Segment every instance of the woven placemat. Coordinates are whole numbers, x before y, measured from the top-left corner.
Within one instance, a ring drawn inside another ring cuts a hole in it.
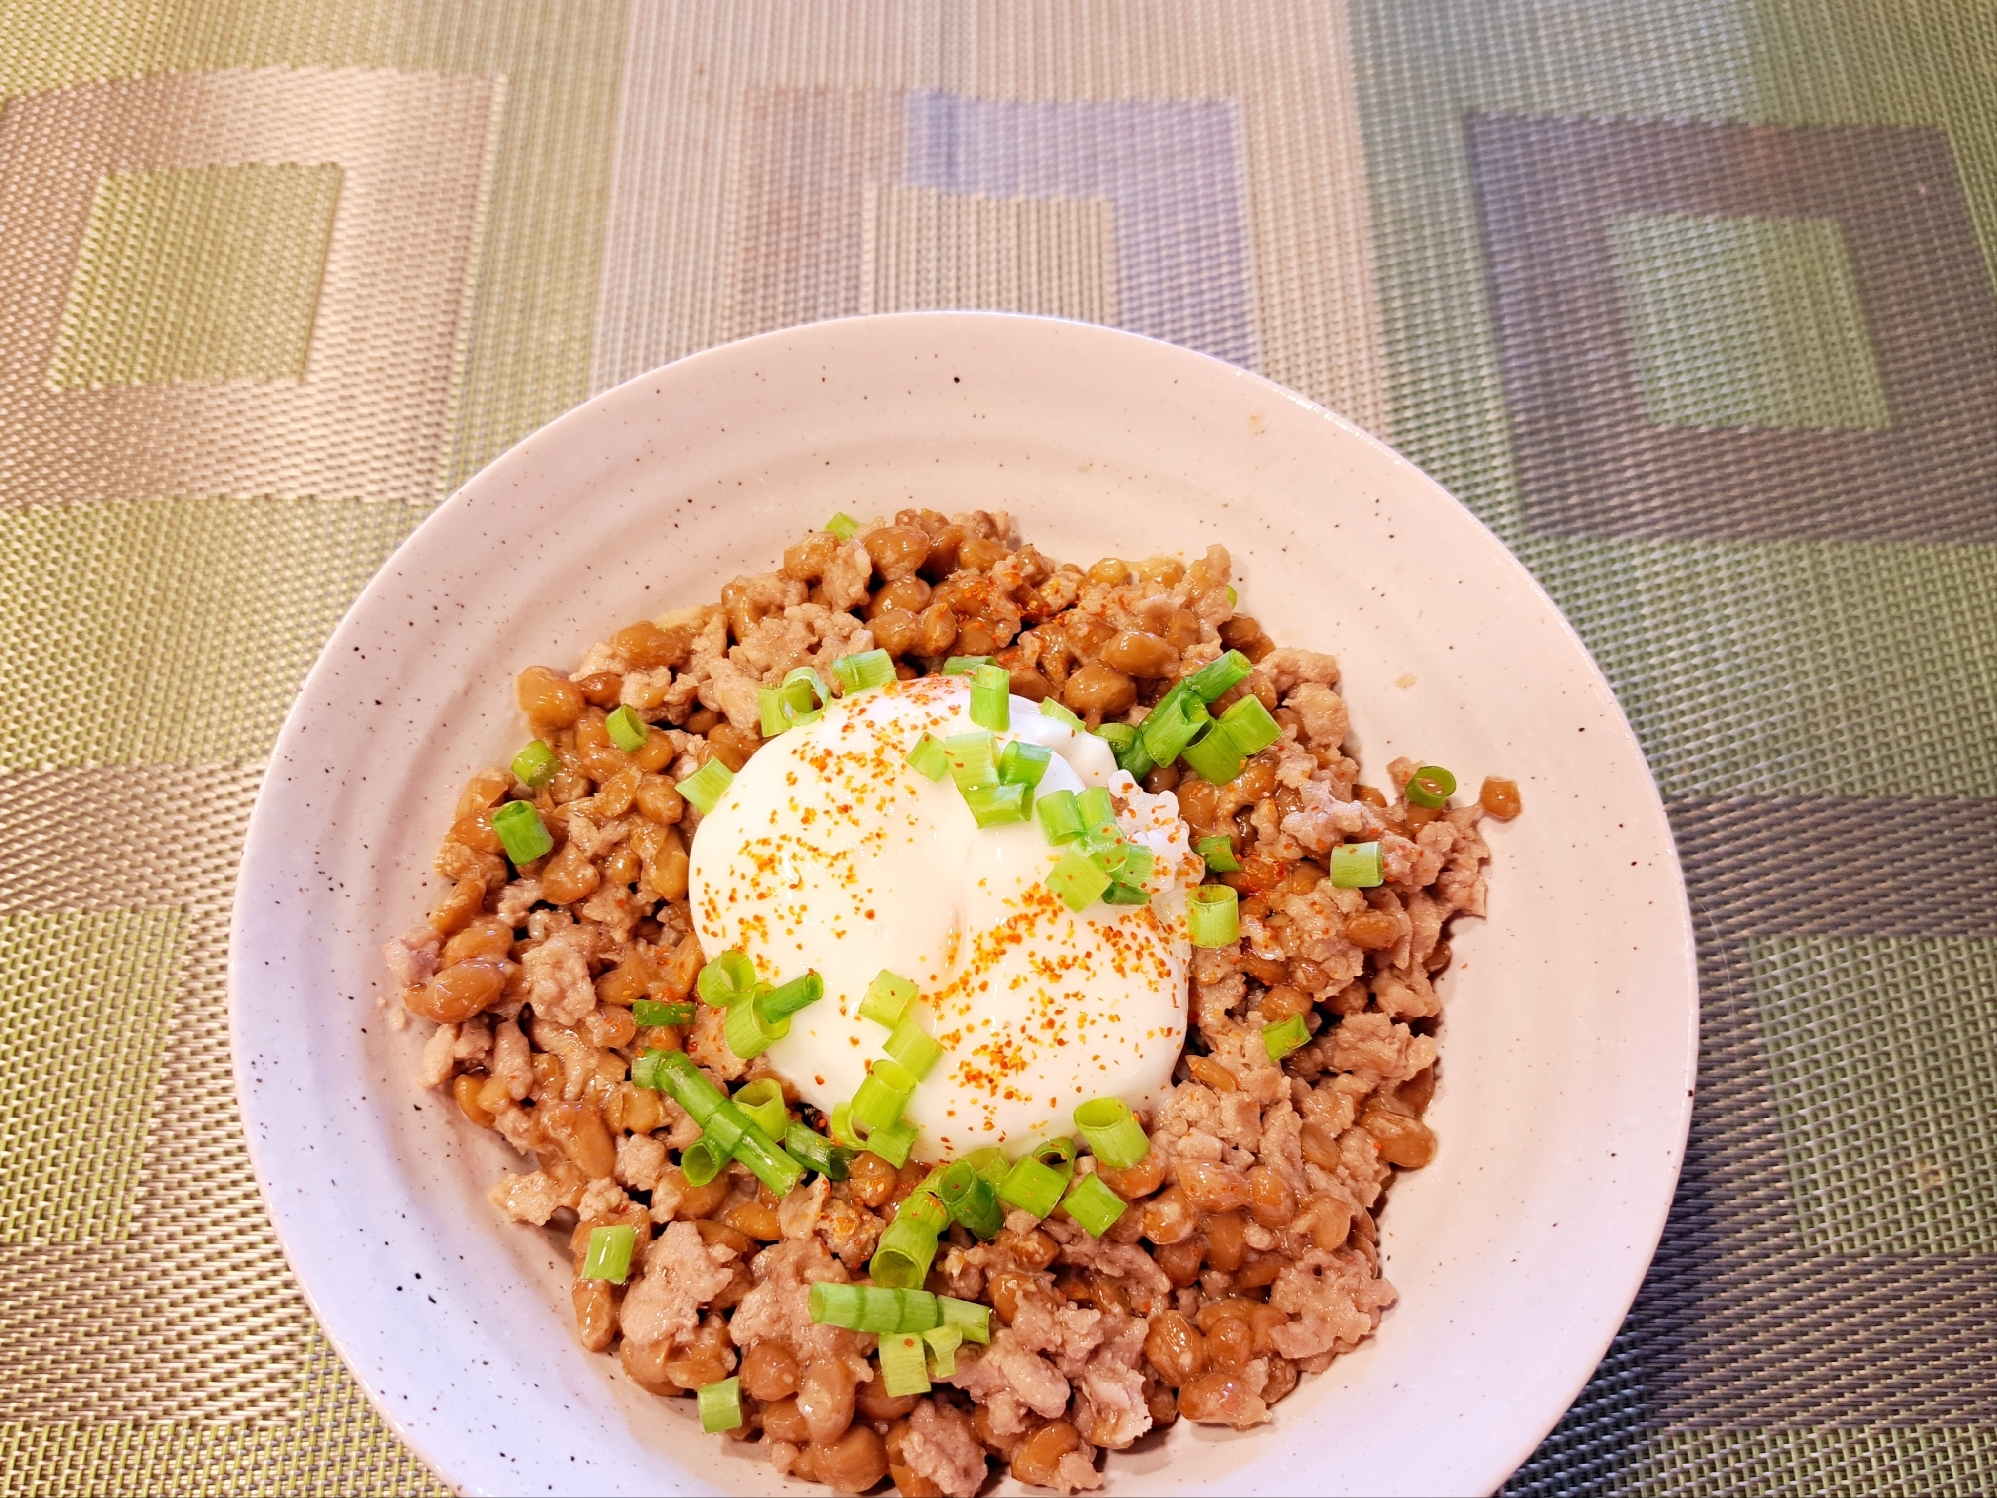
[[[807,8],[776,0],[79,0],[0,10],[0,838],[0,1024],[12,1062],[0,1085],[0,1486],[27,1492],[433,1490],[437,1481],[370,1410],[305,1310],[263,1217],[231,1107],[222,992],[227,909],[245,818],[282,712],[341,609],[430,506],[507,445],[605,384],[706,345],[803,320],[899,307],[985,306],[1089,318],[1168,338],[1267,373],[1381,432],[1477,510],[1548,585],[1611,675],[1672,809],[1698,919],[1704,1011],[1701,1088],[1682,1188],[1651,1276],[1598,1374],[1512,1490],[1985,1492],[1997,1487],[1997,771],[1997,117],[1997,11],[1936,0],[934,0]]]

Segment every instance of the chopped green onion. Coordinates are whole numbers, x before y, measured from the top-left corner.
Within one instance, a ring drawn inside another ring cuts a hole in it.
[[[1410,804],[1433,810],[1444,809],[1457,788],[1457,781],[1450,771],[1440,766],[1426,765],[1417,769],[1404,787],[1404,796]]]
[[[842,542],[850,541],[859,530],[859,522],[845,512],[837,512],[827,521],[823,529],[832,533]]]
[[[967,791],[974,786],[995,785],[999,780],[995,755],[993,735],[988,731],[981,730],[946,738],[940,742],[950,761],[950,771],[960,791]]]
[[[772,1021],[790,1017],[817,1001],[823,996],[824,988],[821,976],[813,969],[759,997],[757,1002],[766,1018]]]
[[[622,1284],[627,1280],[636,1241],[636,1230],[630,1224],[593,1227],[588,1238],[584,1264],[579,1275],[580,1279],[601,1280]]]
[[[893,1124],[870,1132],[865,1147],[898,1169],[906,1164],[920,1128],[906,1119],[897,1119]]]
[[[526,801],[513,801],[502,806],[492,813],[491,825],[510,860],[517,865],[527,863],[544,856],[553,849],[553,839],[533,804]]]
[[[759,686],[758,693],[759,727],[763,738],[773,738],[787,732],[792,725],[785,719],[782,709],[783,698],[780,686]]]
[[[952,1325],[941,1325],[920,1333],[928,1354],[930,1373],[934,1378],[948,1379],[957,1373],[957,1351],[965,1339],[962,1329]]]
[[[1239,939],[1238,898],[1236,891],[1226,885],[1198,885],[1187,891],[1187,911],[1190,942],[1194,947],[1215,948],[1231,945]]]
[[[1052,750],[1044,746],[1021,740],[1014,740],[1006,745],[999,758],[999,776],[1002,783],[1019,784],[1031,791],[1039,785],[1052,758]]]
[[[1145,888],[1114,880],[1101,898],[1103,904],[1114,906],[1144,906],[1150,903],[1151,895]]]
[[[717,1007],[730,1007],[753,995],[757,983],[752,961],[740,950],[730,949],[704,964],[697,977],[696,988],[702,1000]]]
[[[682,1153],[681,1169],[689,1184],[696,1187],[703,1186],[713,1181],[726,1166],[733,1154],[703,1134]]]
[[[1063,1198],[1061,1205],[1080,1226],[1093,1237],[1100,1238],[1124,1213],[1127,1205],[1097,1175],[1089,1174],[1079,1178]]]
[[[731,1050],[743,1060],[752,1060],[790,1032],[789,1016],[771,1017],[765,1010],[761,992],[748,1001],[735,1003],[727,1009],[724,1024],[724,1036]]]
[[[962,1331],[965,1341],[987,1346],[990,1341],[990,1307],[984,1304],[940,1295],[937,1300],[942,1325],[953,1326]]]
[[[1156,764],[1144,745],[1139,728],[1126,723],[1105,723],[1096,732],[1110,744],[1118,766],[1140,780]]]
[[[1035,811],[1048,843],[1053,846],[1060,846],[1081,836],[1084,826],[1075,793],[1063,788],[1038,797],[1035,804]]]
[[[653,1048],[645,1051],[631,1063],[630,1078],[633,1085],[657,1091],[670,1091],[669,1085],[661,1071],[661,1060],[668,1052],[661,1049]]]
[[[997,732],[1010,729],[1010,673],[997,664],[980,664],[972,673],[970,716],[974,723]]]
[[[1114,754],[1120,757],[1138,738],[1138,729],[1131,724],[1120,722],[1107,722],[1100,725],[1095,734],[1109,744]]]
[[[917,997],[918,987],[914,982],[883,969],[873,979],[860,1005],[859,1014],[891,1028],[899,1023],[908,1005]]]
[[[979,666],[993,664],[991,656],[952,656],[947,658],[942,669],[943,675],[972,675]]]
[[[631,1011],[634,1022],[643,1027],[664,1026],[684,1026],[691,1023],[695,1014],[695,1006],[689,1002],[671,1002],[642,999],[632,1003]]]
[[[1063,854],[1059,862],[1044,880],[1045,887],[1058,895],[1071,910],[1078,913],[1094,903],[1113,883],[1111,877],[1086,855],[1072,849]]]
[[[1331,849],[1328,866],[1331,882],[1335,888],[1374,888],[1384,883],[1381,848],[1377,841],[1338,845]]]
[[[727,1098],[683,1051],[661,1051],[657,1062],[658,1074],[675,1100],[696,1122],[704,1126],[716,1112],[727,1104]]]
[[[1275,743],[1281,736],[1281,729],[1258,698],[1248,694],[1237,701],[1220,716],[1219,723],[1228,733],[1236,746],[1244,755],[1253,755]]]
[[[850,1100],[836,1104],[828,1118],[828,1130],[833,1140],[838,1146],[857,1152],[866,1148],[852,1127]]]
[[[1053,1136],[1039,1142],[1028,1151],[1029,1156],[1059,1174],[1064,1181],[1073,1175],[1078,1152],[1076,1142],[1072,1136]]]
[[[1038,706],[1043,716],[1056,719],[1078,732],[1086,731],[1082,720],[1056,698],[1050,697],[1041,701]]]
[[[1222,785],[1232,781],[1241,773],[1246,758],[1233,735],[1223,723],[1214,722],[1182,751],[1182,762],[1210,784]]]
[[[1114,803],[1109,791],[1101,787],[1089,787],[1078,796],[1078,806],[1085,828],[1091,828],[1107,823],[1115,834],[1115,812]]]
[[[869,1265],[870,1276],[876,1285],[894,1289],[919,1289],[926,1278],[938,1246],[939,1227],[908,1207],[924,1198],[920,1194],[910,1199],[882,1234]]]
[[[927,1076],[942,1052],[942,1047],[922,1026],[914,1009],[910,1008],[905,1011],[884,1044],[888,1056],[901,1065],[918,1081]]]
[[[1141,1161],[1150,1152],[1151,1142],[1127,1105],[1115,1097],[1100,1097],[1078,1106],[1072,1113],[1077,1126],[1095,1157],[1103,1166],[1118,1170],[1128,1169]]]
[[[809,1316],[813,1323],[840,1327],[873,1334],[920,1333],[945,1323],[940,1298],[923,1290],[818,1281],[811,1283],[808,1296]]]
[[[546,743],[538,739],[532,741],[518,752],[511,763],[512,772],[519,781],[530,788],[537,789],[549,782],[559,768],[559,758]]]
[[[848,1180],[853,1152],[851,1148],[834,1143],[813,1131],[800,1120],[792,1120],[784,1132],[782,1143],[784,1151],[806,1168],[815,1171],[833,1181]]]
[[[937,1193],[953,1218],[979,1237],[989,1239],[996,1236],[1003,1224],[1003,1213],[995,1188],[966,1160],[959,1160],[945,1169],[937,1185]]]
[[[745,1422],[740,1397],[740,1377],[729,1378],[699,1387],[697,1391],[698,1409],[702,1428],[705,1433],[718,1433],[737,1429]]]
[[[693,774],[677,783],[677,789],[703,816],[710,813],[731,784],[735,775],[719,757],[710,759]]]
[[[908,763],[931,781],[938,781],[950,768],[950,758],[940,741],[925,731],[906,757]]]
[[[972,785],[963,789],[963,797],[980,828],[1026,821],[1030,787],[1020,784]]]
[[[931,1390],[932,1385],[927,1373],[926,1344],[919,1334],[901,1333],[881,1337],[878,1348],[884,1393],[891,1398],[924,1394]]]
[[[787,727],[802,727],[818,720],[830,700],[830,691],[815,668],[800,666],[786,674],[779,689],[781,715]]]
[[[1222,873],[1239,871],[1240,865],[1234,853],[1231,838],[1225,835],[1215,835],[1196,840],[1195,850],[1203,859],[1209,871]]]
[[[1212,720],[1202,701],[1189,693],[1162,700],[1140,725],[1140,736],[1146,752],[1159,766],[1175,763],[1186,747]]]
[[[1279,1062],[1309,1041],[1310,1036],[1304,1017],[1300,1014],[1294,1014],[1279,1022],[1265,1025],[1262,1032],[1266,1050],[1271,1062]]]
[[[916,1083],[912,1074],[891,1059],[884,1058],[875,1061],[853,1097],[853,1117],[856,1124],[870,1139],[875,1132],[889,1127],[899,1119]]]
[[[1150,879],[1153,869],[1155,856],[1147,845],[1127,841],[1120,841],[1111,847],[1089,855],[1115,882],[1140,887]]]
[[[1237,650],[1230,650],[1217,659],[1184,678],[1179,684],[1206,703],[1211,703],[1250,674],[1252,665],[1244,654]]]
[[[1225,589],[1226,595],[1230,608],[1237,606],[1238,602],[1238,595],[1235,588],[1229,584]]]
[[[732,1156],[741,1141],[753,1126],[747,1116],[729,1100],[725,1098],[703,1121],[703,1135],[724,1154]]]
[[[630,754],[643,747],[648,737],[648,725],[627,704],[612,711],[605,719],[605,730],[613,745],[620,750]]]
[[[787,1113],[781,1084],[770,1076],[749,1083],[735,1093],[732,1101],[764,1134],[775,1140],[783,1138],[787,1124]]]
[[[884,648],[840,657],[832,661],[832,669],[847,695],[884,685],[895,679],[896,672],[892,658]]]
[[[732,1154],[778,1197],[786,1196],[796,1185],[803,1175],[802,1167],[779,1147],[765,1131],[751,1124],[733,1146]]]
[[[962,1159],[994,1186],[1003,1179],[1011,1165],[1001,1149],[995,1146],[987,1146],[973,1151]]]
[[[1038,1218],[1044,1218],[1052,1213],[1059,1203],[1068,1178],[1028,1154],[1015,1162],[997,1189],[998,1198],[1008,1205],[1025,1211]]]

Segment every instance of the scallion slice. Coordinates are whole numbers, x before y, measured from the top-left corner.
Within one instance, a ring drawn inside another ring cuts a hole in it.
[[[1027,1154],[1014,1163],[997,1189],[997,1195],[1002,1202],[1042,1219],[1051,1214],[1059,1203],[1067,1184],[1066,1177]]]
[[[780,710],[787,727],[802,727],[818,720],[830,700],[830,692],[819,673],[812,667],[800,666],[787,673],[780,686]]]
[[[781,687],[765,685],[758,688],[759,725],[761,734],[764,738],[774,738],[788,731],[791,726],[785,719],[782,708],[783,701]]]
[[[950,762],[950,772],[960,791],[967,791],[972,787],[998,784],[999,779],[992,732],[979,730],[946,738],[940,742]]]
[[[1073,791],[1062,789],[1039,796],[1035,803],[1035,812],[1049,844],[1057,847],[1074,840],[1081,835],[1084,827],[1076,795]]]
[[[1060,897],[1072,911],[1079,913],[1100,898],[1113,882],[1110,875],[1083,853],[1070,848],[1044,880],[1045,887]]]
[[[965,1339],[962,1329],[951,1325],[942,1325],[926,1330],[920,1334],[927,1350],[931,1376],[946,1379],[954,1376],[957,1371],[957,1350]]]
[[[895,1289],[919,1289],[926,1278],[938,1246],[939,1227],[909,1209],[909,1205],[922,1199],[919,1195],[910,1198],[882,1234],[869,1265],[869,1273],[875,1285]],[[950,1220],[945,1212],[944,1223]]]
[[[844,512],[837,512],[827,521],[823,529],[832,533],[842,542],[850,542],[859,529],[859,522]]]
[[[810,1319],[814,1324],[830,1325],[881,1335],[920,1333],[945,1323],[941,1298],[920,1289],[899,1289],[820,1281],[810,1284],[808,1302]]]
[[[1052,750],[1044,746],[1021,740],[1014,740],[1005,746],[999,757],[999,776],[1002,783],[1017,784],[1027,787],[1030,792],[1039,785],[1052,758]]]
[[[1137,727],[1124,722],[1105,722],[1095,730],[1096,735],[1109,744],[1114,754],[1119,756],[1137,740],[1139,731]]]
[[[965,1340],[980,1345],[988,1345],[990,1341],[990,1307],[984,1304],[940,1295],[937,1302],[943,1325],[958,1327],[962,1332]]]
[[[663,1051],[658,1053],[657,1073],[664,1087],[693,1119],[704,1126],[716,1112],[727,1104],[727,1098],[683,1051]]]
[[[606,1281],[619,1284],[626,1283],[636,1242],[636,1229],[628,1224],[593,1227],[588,1238],[584,1264],[578,1278]]]
[[[1092,828],[1106,824],[1110,825],[1113,835],[1121,836],[1115,832],[1115,811],[1113,799],[1107,789],[1100,787],[1089,787],[1078,796],[1078,806],[1085,828]]]
[[[1010,1162],[1001,1149],[995,1146],[986,1146],[963,1156],[963,1160],[994,1186],[1003,1179],[1010,1167]]]
[[[765,1077],[749,1083],[735,1093],[732,1100],[754,1125],[773,1140],[781,1139],[786,1135],[787,1113],[781,1085],[774,1077]]]
[[[1010,726],[1010,673],[997,664],[982,664],[973,669],[970,714],[973,723],[996,732],[1007,731]]]
[[[1130,841],[1120,841],[1110,847],[1091,854],[1091,858],[1116,882],[1134,886],[1141,886],[1150,879],[1154,865],[1154,854],[1148,846]]]
[[[692,775],[678,782],[677,789],[703,816],[709,814],[732,783],[733,773],[719,757],[710,759]]]
[[[1434,765],[1425,765],[1416,770],[1404,788],[1405,798],[1410,804],[1433,810],[1444,809],[1457,788],[1456,778],[1448,769]]]
[[[963,798],[980,828],[1023,822],[1027,819],[1030,789],[1026,784],[993,784],[964,787]]]
[[[645,1051],[631,1062],[630,1079],[633,1085],[657,1091],[671,1091],[667,1081],[661,1070],[661,1059],[669,1053],[661,1049],[653,1048]]]
[[[954,1219],[980,1238],[989,1239],[996,1236],[1003,1224],[1003,1214],[994,1185],[984,1178],[968,1160],[958,1160],[945,1169],[937,1184],[937,1194]]]
[[[1140,724],[1140,736],[1146,752],[1158,766],[1174,764],[1188,744],[1212,721],[1202,700],[1189,693],[1166,698]]]
[[[1143,743],[1140,728],[1129,724],[1112,722],[1101,725],[1096,734],[1109,743],[1118,766],[1140,779],[1155,766]]]
[[[1256,754],[1274,744],[1281,736],[1281,729],[1259,699],[1249,694],[1243,697],[1222,713],[1218,721],[1244,756]]]
[[[1222,873],[1239,871],[1240,865],[1235,855],[1231,838],[1225,835],[1215,835],[1198,839],[1195,844],[1195,850],[1204,861],[1209,871]]]
[[[1187,891],[1187,910],[1190,943],[1195,947],[1214,948],[1228,946],[1239,940],[1238,895],[1228,886],[1202,884]]]
[[[852,1127],[851,1104],[850,1100],[835,1105],[827,1121],[829,1133],[836,1144],[857,1153],[866,1147]]]
[[[642,1027],[665,1026],[686,1026],[694,1020],[695,1006],[689,1002],[676,1002],[639,999],[631,1005],[632,1020]]]
[[[697,1391],[697,1402],[702,1429],[706,1433],[719,1433],[739,1428],[744,1420],[740,1397],[740,1377],[732,1377],[699,1387]]]
[[[723,952],[703,965],[696,979],[696,988],[702,1000],[717,1007],[731,1007],[754,994],[756,977],[753,964],[746,954],[736,948]]]
[[[865,1147],[898,1169],[906,1164],[919,1133],[919,1127],[903,1117],[885,1128],[878,1129],[869,1134]]]
[[[1044,716],[1061,722],[1078,732],[1086,731],[1083,721],[1056,698],[1050,696],[1038,704],[1039,710]]]
[[[1185,747],[1182,753],[1182,762],[1210,784],[1222,785],[1232,781],[1241,773],[1246,758],[1225,724],[1215,722]]]
[[[758,998],[758,1003],[765,1018],[770,1021],[788,1018],[816,1002],[823,996],[824,988],[821,976],[814,970],[808,970],[805,974],[791,980]]]
[[[943,675],[972,675],[979,666],[993,663],[990,656],[952,656],[947,658],[942,669]]]
[[[1279,1062],[1309,1041],[1310,1036],[1304,1017],[1300,1014],[1294,1014],[1279,1022],[1264,1025],[1262,1033],[1265,1046],[1271,1062]]]
[[[696,1187],[703,1186],[713,1181],[727,1165],[733,1153],[724,1149],[715,1141],[703,1135],[683,1152],[680,1167],[689,1184]]]
[[[648,726],[629,705],[614,709],[605,719],[605,730],[613,745],[622,752],[631,753],[643,747],[648,737]]]
[[[549,782],[559,768],[559,758],[545,742],[537,739],[524,746],[515,756],[511,765],[512,772],[520,782],[532,789],[537,789]]]
[[[884,1058],[875,1061],[853,1097],[853,1122],[871,1142],[874,1135],[898,1121],[916,1083],[914,1076],[892,1059]]]
[[[516,865],[524,864],[545,856],[553,847],[553,839],[533,803],[525,801],[513,801],[492,812],[491,827],[500,840],[508,858]]]
[[[926,1344],[919,1334],[901,1333],[884,1336],[880,1339],[878,1350],[884,1390],[890,1399],[929,1393],[932,1385],[927,1373]]]
[[[736,1142],[732,1150],[733,1157],[741,1162],[778,1197],[786,1196],[796,1185],[803,1175],[802,1167],[793,1159],[763,1130],[751,1123]]]
[[[919,772],[932,781],[939,781],[950,768],[950,758],[942,743],[925,731],[905,758],[907,762]]]
[[[1078,1152],[1076,1141],[1072,1136],[1053,1136],[1039,1142],[1028,1151],[1029,1156],[1056,1172],[1064,1181],[1073,1175]]]
[[[1127,1105],[1115,1097],[1100,1097],[1078,1106],[1073,1114],[1076,1125],[1097,1160],[1110,1169],[1123,1170],[1134,1166],[1150,1152],[1150,1141]]]
[[[1331,849],[1328,864],[1331,883],[1336,888],[1371,888],[1380,886],[1384,881],[1381,847],[1377,841],[1338,845]]]
[[[840,657],[832,661],[832,669],[847,696],[884,685],[896,678],[893,659],[884,648]]]
[[[807,1169],[815,1171],[833,1181],[848,1180],[853,1152],[850,1148],[834,1143],[810,1129],[800,1120],[791,1120],[784,1133],[782,1143],[785,1152]]]
[[[883,1046],[888,1056],[901,1065],[918,1081],[927,1076],[942,1053],[942,1046],[922,1027],[915,1008],[906,1009]]]
[[[727,1009],[724,1024],[724,1036],[731,1050],[743,1060],[752,1060],[790,1032],[789,1016],[773,1017],[767,1013],[764,1006],[765,993],[759,993],[748,1001],[735,1003]]]
[[[1064,1196],[1061,1205],[1075,1222],[1093,1237],[1099,1238],[1123,1215],[1127,1204],[1119,1197],[1096,1175],[1088,1174],[1079,1178]]]
[[[1132,907],[1148,905],[1152,899],[1150,893],[1140,886],[1135,886],[1119,881],[1113,881],[1101,898],[1103,904],[1113,906],[1128,906]]]
[[[1248,676],[1253,666],[1244,654],[1237,650],[1231,650],[1183,679],[1180,684],[1205,703],[1211,703]]]
[[[917,997],[918,987],[914,982],[883,969],[872,980],[860,1005],[859,1014],[891,1028],[899,1023],[909,1004]]]

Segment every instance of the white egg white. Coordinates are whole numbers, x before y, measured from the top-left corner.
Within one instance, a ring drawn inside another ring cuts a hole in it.
[[[949,776],[933,783],[906,762],[924,731],[939,737],[970,731],[968,678],[932,676],[835,700],[821,719],[762,745],[698,829],[691,848],[690,901],[704,951],[744,950],[765,982],[781,983],[812,969],[824,979],[825,997],[796,1016],[789,1034],[769,1049],[770,1062],[823,1112],[853,1097],[888,1032],[858,1012],[869,985],[884,968],[919,985],[924,1017],[945,1053],[914,1093],[906,1115],[922,1129],[914,1153],[926,1161],[1072,1131],[1072,1108],[1104,1094],[1141,1107],[1166,1086],[1184,1043],[1188,957],[1182,880],[1198,874],[1171,796],[1147,797],[1115,765],[1106,743],[1012,697],[1008,733],[1054,750],[1040,792],[1106,785],[1126,800],[1125,828],[1158,853],[1152,905],[1067,908],[1042,882],[1060,857],[1035,821],[981,829]]]

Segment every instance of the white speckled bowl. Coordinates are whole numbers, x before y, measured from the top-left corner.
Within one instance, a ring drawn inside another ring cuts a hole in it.
[[[283,730],[251,826],[231,931],[231,1012],[240,1103],[262,1187],[293,1267],[330,1336],[391,1423],[454,1485],[477,1492],[767,1492],[780,1483],[741,1447],[700,1437],[688,1403],[655,1400],[572,1338],[564,1261],[553,1236],[503,1224],[484,1198],[511,1151],[409,1080],[418,1036],[385,1025],[378,944],[418,920],[434,895],[428,864],[458,789],[473,768],[505,760],[520,740],[509,680],[526,663],[568,664],[615,626],[715,592],[836,510],[1010,508],[1026,536],[1060,559],[1230,547],[1245,605],[1278,639],[1336,652],[1369,780],[1401,752],[1451,766],[1471,789],[1489,772],[1519,779],[1527,814],[1492,830],[1491,920],[1459,925],[1433,1122],[1443,1143],[1435,1164],[1398,1185],[1383,1218],[1386,1271],[1402,1295],[1373,1341],[1291,1395],[1267,1427],[1244,1434],[1187,1426],[1108,1462],[1110,1492],[1488,1492],[1528,1455],[1592,1371],[1635,1293],[1662,1227],[1686,1139],[1696,1046],[1695,964],[1685,897],[1665,817],[1632,732],[1583,646],[1520,565],[1450,496],[1378,442],[1289,392],[1207,357],[1096,326],[953,312],[825,322],[702,353],[593,399],[508,452],[433,515],[379,573],[325,648]]]

